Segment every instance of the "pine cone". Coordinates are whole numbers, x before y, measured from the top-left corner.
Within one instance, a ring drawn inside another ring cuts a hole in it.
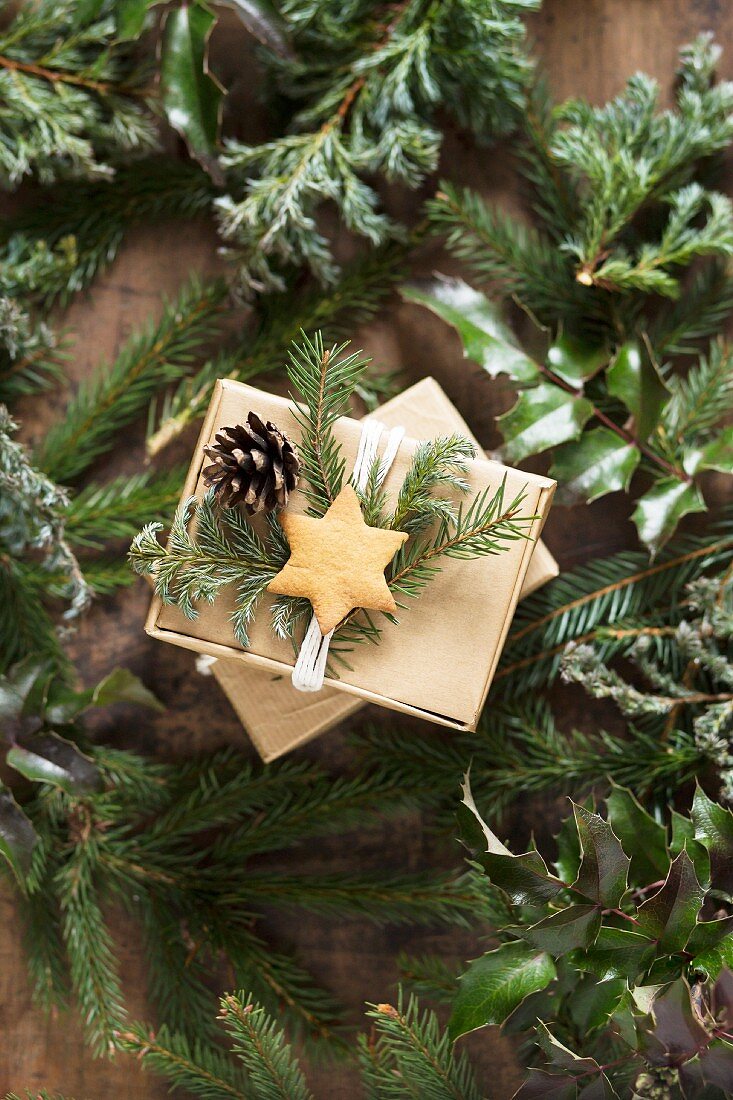
[[[218,500],[227,508],[242,504],[249,515],[285,507],[298,482],[299,460],[296,448],[288,437],[270,422],[264,423],[256,413],[249,411],[246,424],[223,428],[216,436],[216,445],[203,447],[205,453],[214,463],[202,469],[206,486],[213,487]]]

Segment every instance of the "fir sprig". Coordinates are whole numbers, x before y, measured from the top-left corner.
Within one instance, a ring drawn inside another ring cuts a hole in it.
[[[205,1100],[312,1100],[312,1094],[289,1040],[274,1018],[245,992],[226,995],[221,1002],[221,1017],[230,1042],[231,1056],[227,1057],[220,1048],[209,1049],[192,1043],[163,1027],[156,1033],[138,1023],[120,1033],[120,1047],[138,1057],[144,1067]],[[364,1093],[374,1100],[406,1100],[419,1096],[429,1100],[483,1100],[465,1055],[456,1056],[449,1038],[432,1011],[422,1011],[415,998],[405,1002],[401,995],[396,1007],[386,1003],[372,1006],[367,1014],[377,1035],[359,1038],[359,1065]]]
[[[306,494],[312,515],[323,515],[340,491],[346,464],[333,431],[336,422],[344,413],[353,392],[369,361],[356,351],[346,355],[347,343],[329,348],[325,347],[319,331],[311,341],[303,331],[299,342],[294,344],[289,354],[288,379],[295,392],[294,400],[302,399],[305,408],[296,410],[294,414],[301,429],[299,448]]]
[[[30,298],[48,308],[57,301],[66,304],[73,295],[91,284],[93,279],[113,261],[128,230],[136,224],[152,225],[165,219],[193,219],[207,214],[216,191],[209,176],[195,165],[158,157],[118,166],[111,179],[62,183],[0,226],[0,237],[4,250],[0,255],[0,272],[7,264],[15,281],[15,293],[24,299]],[[58,253],[67,260],[35,275],[30,265],[40,257],[52,257]]]
[[[127,342],[106,372],[101,371],[81,385],[66,411],[64,418],[47,434],[37,457],[40,466],[62,482],[75,480],[100,456],[113,448],[116,432],[127,425],[147,406],[157,390],[191,370],[197,351],[205,345],[217,328],[217,320],[227,293],[225,285],[218,280],[204,285],[194,280],[179,293],[175,301],[167,303],[161,319]]]
[[[178,438],[188,425],[203,417],[209,404],[214,382],[221,377],[243,382],[281,370],[283,363],[282,349],[297,341],[302,331],[325,331],[330,339],[341,339],[357,325],[371,318],[387,296],[405,268],[409,251],[407,245],[391,244],[344,268],[337,287],[292,291],[276,299],[270,299],[260,312],[254,329],[233,350],[225,350],[190,377],[183,379],[159,405],[152,420],[147,445],[148,452],[153,458]],[[358,397],[370,397],[379,380],[366,375],[361,378],[356,388]]]
[[[283,1020],[312,1040],[334,1040],[338,1032],[335,1003],[294,959],[274,949],[260,935],[254,915],[264,901],[311,911],[362,915],[378,922],[403,921],[413,914],[424,923],[465,923],[481,912],[481,900],[471,879],[401,874],[341,878],[284,872],[249,862],[257,853],[370,822],[376,808],[393,813],[412,799],[376,773],[341,781],[308,764],[286,764],[280,768],[260,769],[230,753],[176,766],[154,765],[125,752],[97,748],[84,757],[104,781],[91,790],[46,784],[46,774],[36,774],[36,794],[19,795],[23,807],[2,805],[2,814],[25,812],[38,839],[32,865],[19,884],[28,905],[42,898],[47,911],[58,912],[58,920],[31,921],[27,926],[34,972],[45,998],[63,999],[66,966],[91,1039],[100,1048],[118,1044],[124,1027],[124,984],[118,971],[106,910],[113,899],[145,926],[145,951],[150,953],[150,993],[188,1035],[203,1034],[196,1008],[206,1003],[213,960],[226,958],[236,974]],[[191,959],[191,939],[199,945]],[[77,724],[73,736],[84,737]]]

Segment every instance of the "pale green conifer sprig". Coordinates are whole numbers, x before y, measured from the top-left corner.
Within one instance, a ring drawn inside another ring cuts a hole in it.
[[[114,162],[132,153],[150,151],[158,142],[145,86],[149,75],[138,64],[130,47],[116,43],[114,5],[107,0],[82,12],[76,4],[46,0],[38,5],[20,7],[0,34],[0,87],[5,107],[2,124],[3,138],[0,151],[0,172],[7,186],[15,186],[27,175],[34,174],[43,182],[70,175],[98,177],[111,174]]]

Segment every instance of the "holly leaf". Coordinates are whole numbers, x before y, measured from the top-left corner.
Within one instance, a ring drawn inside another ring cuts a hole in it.
[[[116,0],[114,11],[116,23],[117,38],[122,41],[129,41],[137,39],[144,30],[148,11],[162,0]]]
[[[728,892],[733,892],[733,813],[709,799],[702,789],[697,785],[691,815],[695,831],[695,837],[707,850],[711,859],[712,878],[716,887]]]
[[[161,100],[170,125],[183,137],[192,156],[207,170],[216,184],[223,184],[223,174],[215,156],[218,137],[223,90],[208,70],[208,40],[217,18],[199,3],[185,3],[168,11],[164,23],[160,66],[161,80]]]
[[[511,1100],[577,1100],[577,1083],[565,1076],[560,1076],[541,1069],[531,1068],[527,1078],[513,1096]]]
[[[33,782],[50,783],[77,797],[88,795],[100,790],[103,784],[101,772],[93,761],[79,750],[76,745],[52,732],[38,734],[12,746],[6,756],[7,763],[26,778]]]
[[[634,418],[634,434],[642,441],[646,440],[658,425],[662,411],[670,395],[656,367],[635,341],[629,341],[620,348],[606,374],[606,382],[609,393],[621,400]]]
[[[493,884],[503,890],[515,904],[535,904],[551,900],[562,888],[562,883],[551,875],[541,855],[536,851],[515,855],[506,847],[484,822],[477,809],[471,792],[469,775],[467,773],[462,784],[462,801],[457,815],[464,840],[468,847],[477,852],[476,859],[484,869]]]
[[[503,373],[523,385],[535,383],[540,373],[538,365],[520,349],[512,332],[503,320],[498,306],[460,279],[438,275],[434,279],[411,282],[401,288],[400,294],[406,301],[421,305],[430,310],[455,329],[462,343],[465,357],[475,362],[493,378]]]
[[[659,1055],[650,1044],[647,1054],[654,1064],[664,1065],[683,1061],[697,1052],[699,1047],[707,1045],[709,1037],[706,1031],[697,1018],[693,1009],[689,987],[683,978],[678,978],[661,993],[655,997],[652,1008],[653,1027],[650,1034],[661,1049]]]
[[[537,1040],[551,1062],[547,1069],[533,1069],[525,1082],[515,1094],[514,1100],[539,1100],[546,1097],[555,1100],[602,1100],[618,1100],[618,1095],[597,1061],[592,1058],[579,1056],[554,1038],[541,1020],[537,1027]]]
[[[632,517],[641,540],[655,556],[670,538],[684,515],[705,511],[706,506],[701,494],[696,485],[670,477],[664,477],[657,481],[638,501]]]
[[[547,350],[546,361],[553,373],[564,381],[578,388],[587,380],[596,375],[608,362],[609,352],[607,345],[594,344],[568,334],[562,333]]]
[[[286,25],[270,0],[228,0],[228,5],[232,7],[250,34],[271,51],[284,58],[293,59],[294,55],[289,39]]]
[[[583,954],[578,954],[575,961],[580,969],[590,972],[603,981],[614,978],[625,978],[632,982],[647,970],[654,958],[655,952],[654,944],[648,937],[630,930],[604,926],[600,931],[595,944]]]
[[[688,941],[688,950],[694,954],[716,946],[729,935],[733,935],[733,916],[728,916],[714,920],[699,922],[695,925]]]
[[[30,655],[13,665],[6,675],[0,675],[0,728],[9,728],[20,719],[23,714],[28,714],[35,710],[38,714],[43,708],[50,675],[48,664]]]
[[[585,424],[593,413],[593,406],[586,398],[568,393],[559,387],[547,382],[541,382],[535,386],[521,392],[515,405],[498,419],[505,440],[504,449],[508,461],[517,462],[525,458],[579,437]]]
[[[682,851],[671,864],[664,885],[638,909],[636,917],[641,930],[657,941],[659,953],[673,954],[684,949],[688,939],[697,921],[697,917],[704,901],[705,893],[698,880],[694,866],[686,851]]]
[[[8,862],[19,883],[23,883],[31,868],[33,853],[39,838],[30,820],[16,802],[12,794],[7,788],[0,786],[0,853]]]
[[[488,1025],[503,1023],[528,995],[546,987],[556,976],[555,964],[545,951],[537,951],[525,943],[518,941],[504,944],[470,963],[468,969],[460,978],[448,1030],[451,1040]]]
[[[594,976],[587,975],[577,983],[569,1004],[570,1013],[581,1034],[585,1034],[608,1026],[610,1018],[614,1014],[625,994],[626,982],[620,978],[597,982]]]
[[[559,878],[568,883],[574,881],[578,873],[581,857],[580,842],[574,817],[567,817],[563,819],[556,838],[558,850],[558,856],[555,864]]]
[[[598,907],[593,905],[572,905],[543,919],[529,928],[523,931],[522,935],[529,943],[555,956],[563,955],[572,950],[591,946],[597,937],[601,924],[601,916]]]
[[[712,1043],[696,1058],[681,1067],[679,1073],[680,1084],[685,1097],[701,1096],[700,1087],[706,1085],[718,1087],[722,1092],[723,1096],[730,1095],[733,1084],[733,1044],[719,1040]]]
[[[673,810],[671,812],[672,836],[670,844],[670,854],[675,858],[682,850],[686,850],[692,861],[699,880],[704,887],[708,888],[710,884],[710,874],[711,870],[710,855],[702,843],[695,838],[695,826],[691,820]]]
[[[716,978],[727,968],[733,965],[733,915],[715,920],[697,923],[689,939],[687,950],[692,954],[691,967],[706,972],[712,979]]]
[[[645,886],[666,875],[669,867],[669,855],[667,849],[667,834],[665,828],[648,813],[628,789],[612,784],[612,790],[606,800],[608,822],[626,850],[631,852],[630,878],[635,885]]]
[[[580,440],[563,445],[556,453],[549,475],[558,482],[557,501],[561,504],[569,505],[582,501],[591,502],[611,492],[626,490],[641,458],[639,450],[605,427],[599,427],[584,433]]]
[[[114,670],[98,683],[92,691],[91,700],[91,705],[98,706],[104,706],[119,703],[129,703],[145,707],[160,712],[165,711],[165,706],[143,683],[140,679],[129,670],[124,668],[119,668]]]
[[[573,803],[573,810],[581,848],[581,864],[572,888],[604,907],[617,908],[627,888],[630,860],[610,825],[601,816]]]

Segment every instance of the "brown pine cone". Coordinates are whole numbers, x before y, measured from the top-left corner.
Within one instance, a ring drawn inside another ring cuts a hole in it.
[[[256,413],[249,411],[246,424],[223,428],[216,436],[216,445],[203,447],[205,453],[214,463],[202,469],[206,486],[213,487],[218,500],[227,509],[241,504],[249,515],[285,507],[298,482],[299,460],[296,448],[288,437],[270,422],[264,423]]]

